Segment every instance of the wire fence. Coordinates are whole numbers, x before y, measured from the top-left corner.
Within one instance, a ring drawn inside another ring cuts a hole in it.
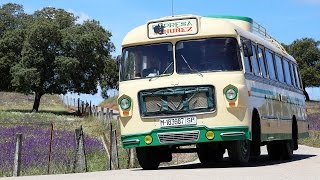
[[[0,176],[27,175],[54,174],[80,172],[108,170],[111,166],[115,169],[119,168],[118,155],[118,148],[116,130],[111,128],[112,126],[110,121],[108,132],[100,137],[92,137],[86,134],[86,130],[92,127],[83,127],[81,126],[73,131],[61,129],[56,129],[52,123],[0,123]],[[19,137],[21,143],[19,144]]]
[[[82,116],[89,116],[98,117],[98,118],[107,120],[112,118],[117,119],[119,115],[117,110],[109,108],[99,106],[95,105],[92,105],[91,101],[86,101],[82,100],[79,98],[70,98],[67,96],[62,96],[62,101],[64,102],[65,106],[69,111],[75,115]]]

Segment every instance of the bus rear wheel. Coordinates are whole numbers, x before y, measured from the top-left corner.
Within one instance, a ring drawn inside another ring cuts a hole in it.
[[[136,148],[136,152],[138,160],[138,161],[141,167],[145,170],[154,170],[158,169],[158,168],[160,164],[160,160],[156,157],[158,157],[157,154],[158,150],[157,147],[138,147]]]
[[[282,141],[269,142],[271,143],[267,144],[267,148],[268,154],[270,160],[278,160],[282,159],[284,160],[288,160],[292,159],[293,155],[293,141],[291,140],[284,140]]]
[[[281,152],[282,159],[287,160],[288,160],[292,159],[293,155],[293,140],[285,140],[287,141],[283,141],[282,146],[282,154]]]
[[[223,155],[225,152],[225,148],[222,147],[218,145],[213,148],[209,143],[201,143],[196,145],[197,147],[197,154],[200,161],[203,164],[215,162],[219,162],[223,160]]]
[[[250,155],[250,141],[248,140],[238,140],[240,141],[235,141],[230,143],[229,147],[227,148],[228,150],[228,154],[231,161],[237,164],[241,164],[246,163],[249,161]]]
[[[267,144],[267,149],[268,155],[270,160],[280,160],[281,156],[282,146],[280,142],[271,142]]]

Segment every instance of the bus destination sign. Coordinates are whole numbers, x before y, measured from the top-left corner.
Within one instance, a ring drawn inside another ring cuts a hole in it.
[[[185,19],[173,20],[157,22],[152,22],[148,24],[148,34],[149,38],[157,38],[175,36],[188,35],[197,34],[198,30],[197,21],[194,17],[190,19]]]

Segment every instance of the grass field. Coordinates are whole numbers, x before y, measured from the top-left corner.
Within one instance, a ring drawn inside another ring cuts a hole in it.
[[[22,162],[22,175],[34,175],[47,174],[49,147],[51,122],[54,126],[52,148],[52,160],[50,164],[50,174],[71,173],[73,169],[73,163],[75,144],[74,131],[82,125],[85,136],[84,140],[86,151],[87,165],[88,171],[100,171],[109,169],[109,160],[101,139],[103,135],[108,137],[110,132],[106,124],[99,119],[92,117],[80,117],[70,114],[64,105],[59,95],[46,95],[42,98],[38,113],[30,113],[33,103],[33,96],[28,96],[17,93],[10,93],[0,92],[0,177],[8,176],[12,176],[13,156],[15,145],[15,137],[16,133],[23,133]],[[121,147],[120,134],[120,130],[116,120],[113,124],[117,131],[118,139],[118,146],[119,164],[120,168],[128,168],[128,150]],[[169,165],[182,163],[192,161],[198,157],[194,154],[174,154],[172,162],[163,165]],[[110,104],[116,104],[116,97],[106,100]],[[140,167],[136,159],[134,167]]]
[[[301,144],[309,146],[316,147],[320,148],[320,102],[315,101],[311,101],[306,103],[306,109],[308,116],[309,125],[310,129],[309,133],[309,137],[305,139],[300,139],[299,142]]]
[[[15,134],[22,133],[24,137],[22,159],[22,175],[47,174],[49,145],[48,146],[51,123],[54,125],[54,135],[52,160],[50,166],[50,173],[72,173],[75,142],[74,137],[74,130],[82,125],[85,135],[85,144],[87,155],[87,163],[88,171],[99,171],[109,169],[109,160],[101,139],[102,135],[109,135],[109,129],[103,121],[92,117],[82,117],[74,116],[67,111],[59,95],[45,95],[41,100],[39,113],[30,113],[33,103],[33,96],[28,96],[17,93],[8,93],[0,92],[0,165],[0,176],[12,176],[12,168]],[[310,137],[305,139],[299,140],[300,144],[316,147],[320,147],[320,102],[307,102],[307,110],[310,127]],[[112,127],[116,127],[118,136],[118,151],[120,168],[128,168],[128,150],[121,148],[120,131],[115,120]],[[167,165],[178,164],[194,160],[197,158],[196,154],[174,154],[172,162],[162,164]],[[116,105],[116,96],[101,103],[102,106],[110,108]],[[139,166],[136,160],[135,167]]]
[[[75,149],[75,143],[74,132],[76,128],[83,127],[88,171],[96,171],[107,170],[109,167],[109,161],[105,149],[101,140],[101,136],[108,131],[107,127],[101,120],[91,117],[79,117],[71,115],[64,106],[64,105],[59,95],[46,95],[42,98],[38,113],[30,113],[33,103],[33,96],[28,96],[17,93],[10,93],[0,92],[0,160],[0,176],[12,176],[14,146],[15,144],[15,133],[23,133],[22,154],[22,175],[46,174],[48,163],[51,122],[54,126],[52,146],[52,160],[50,164],[50,173],[68,173],[72,172],[73,161]],[[119,156],[122,160],[128,158],[127,153],[119,148]],[[126,169],[127,165],[121,162],[119,166]],[[120,143],[120,139],[117,141]]]

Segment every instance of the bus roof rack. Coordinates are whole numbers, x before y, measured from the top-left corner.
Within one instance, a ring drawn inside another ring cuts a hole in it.
[[[253,20],[252,28],[252,32],[267,40],[272,43],[283,52],[283,53],[288,54],[284,47],[281,44],[281,43],[274,38],[268,34],[266,28],[254,21]]]

